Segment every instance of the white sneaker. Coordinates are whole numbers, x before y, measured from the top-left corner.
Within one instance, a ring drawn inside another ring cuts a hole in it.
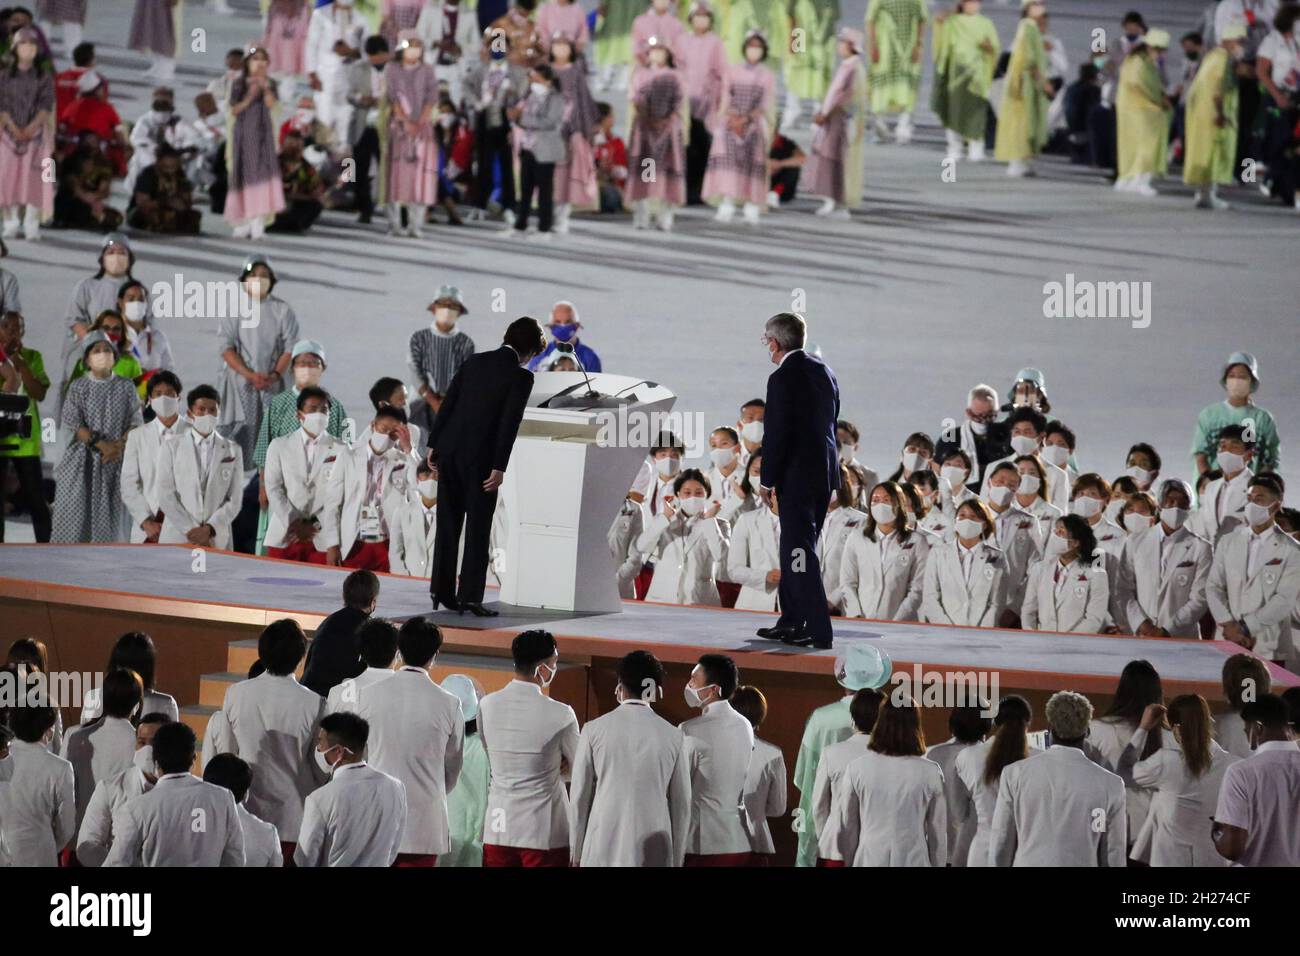
[[[746,223],[752,225],[758,225],[760,222],[760,207],[756,204],[748,201],[744,206],[742,212],[743,218]]]
[[[2,236],[6,239],[16,238],[19,234],[21,226],[21,219],[17,212],[5,214]]]
[[[503,210],[502,217],[503,215],[503,221],[509,226],[513,226],[516,221],[516,215],[514,210],[508,208]]]
[[[714,217],[715,221],[721,223],[729,223],[733,220],[735,212],[735,206],[731,199],[725,197],[720,203]]]
[[[37,207],[31,206],[27,206],[23,225],[24,237],[30,241],[38,241],[40,238],[40,230],[41,214]]]
[[[555,219],[552,230],[561,235],[567,235],[570,231],[571,204],[566,203],[557,207],[555,211]]]
[[[660,212],[658,218],[658,226],[661,231],[668,233],[673,231],[674,217],[674,210],[670,207],[665,207]]]
[[[1006,172],[1006,175],[1013,178],[1022,178],[1030,175],[1030,169],[1026,162],[1019,160],[1013,160],[1009,162]]]
[[[649,226],[650,216],[648,204],[647,200],[640,200],[635,203],[633,209],[633,227],[637,230],[646,230]]]
[[[526,230],[518,230],[511,225],[507,225],[498,231],[505,238],[509,239],[524,238],[528,235]]]
[[[254,241],[259,241],[265,236],[265,220],[259,216],[251,220],[250,225],[250,239]]]
[[[248,239],[251,235],[251,221],[247,221],[232,228],[232,237],[239,239]]]
[[[778,193],[774,191],[769,191],[767,198],[767,206],[769,210],[774,210],[779,208],[780,204],[780,197]]]
[[[847,207],[839,207],[828,214],[827,218],[834,221],[852,221],[851,213]]]
[[[538,231],[526,235],[527,240],[538,242],[551,242],[555,239],[552,231]]]
[[[897,143],[901,145],[906,145],[910,143],[913,137],[913,127],[910,121],[904,121],[900,119],[895,129],[894,136]]]
[[[815,211],[815,215],[822,216],[830,216],[835,209],[836,203],[834,199],[826,198],[823,201],[821,206]]]
[[[1150,174],[1143,174],[1136,178],[1132,191],[1146,198],[1152,198],[1160,195],[1157,191],[1150,183]]]
[[[957,161],[963,158],[963,142],[961,136],[952,130],[945,130],[946,148],[947,146],[946,159]]]
[[[977,163],[985,161],[986,156],[985,147],[985,143],[981,140],[971,140],[968,147],[969,151],[968,156],[970,162]]]
[[[1132,191],[1136,183],[1133,178],[1128,177],[1124,178],[1117,178],[1112,188],[1118,192],[1125,192]]]

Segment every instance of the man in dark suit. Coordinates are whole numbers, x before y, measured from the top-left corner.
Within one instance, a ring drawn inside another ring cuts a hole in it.
[[[360,658],[358,630],[373,613],[380,590],[380,581],[373,571],[357,570],[348,575],[343,584],[344,607],[325,618],[316,630],[308,648],[302,682],[307,687],[322,697],[327,697],[330,689],[346,680],[357,676],[365,667]]]
[[[509,325],[500,349],[478,353],[465,360],[453,379],[428,437],[429,459],[438,472],[438,510],[431,578],[432,606],[472,612],[477,616],[495,616],[498,612],[482,606],[489,552],[489,537],[499,489],[533,384],[533,373],[522,367],[545,347],[545,334],[537,320],[524,316]],[[465,542],[457,590],[457,562],[462,522],[465,526]]]
[[[816,546],[832,493],[839,487],[839,464],[836,425],[840,412],[839,389],[834,375],[826,364],[805,352],[806,321],[796,313],[780,313],[767,320],[763,341],[776,368],[768,379],[762,448],[760,495],[770,505],[773,493],[780,502],[780,578],[778,588],[780,615],[776,626],[758,629],[758,635],[798,646],[832,647],[831,621]]]

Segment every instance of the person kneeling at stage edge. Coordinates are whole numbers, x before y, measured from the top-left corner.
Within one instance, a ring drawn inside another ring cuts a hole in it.
[[[347,445],[327,432],[331,399],[329,393],[316,386],[306,386],[297,395],[297,418],[301,424],[298,430],[276,438],[268,446],[265,469],[266,489],[269,505],[269,518],[265,542],[268,557],[321,564],[327,564],[327,554],[317,546],[327,505],[328,482],[340,459],[351,453]]]
[[[405,412],[390,406],[383,406],[376,411],[367,442],[353,447],[340,457],[330,474],[320,540],[330,565],[384,572],[389,570],[390,523],[400,504],[408,498],[415,481],[416,459],[395,446],[406,424]]]

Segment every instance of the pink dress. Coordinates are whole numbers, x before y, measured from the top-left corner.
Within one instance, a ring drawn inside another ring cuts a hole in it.
[[[553,181],[554,201],[557,205],[571,204],[579,208],[595,208],[599,196],[595,168],[595,160],[590,138],[598,117],[597,111],[588,85],[584,65],[570,65],[562,67],[556,66],[555,71],[560,89],[565,99],[565,111],[561,131],[568,148],[566,161],[556,165]]]
[[[815,127],[800,185],[801,190],[810,195],[830,198],[839,203],[847,202],[847,187],[846,166],[849,149],[849,127],[854,81],[860,60],[855,56],[843,61],[838,68],[820,109],[827,119],[823,124]]]
[[[271,0],[267,13],[266,29],[263,44],[268,51],[271,72],[277,75],[296,76],[305,74],[305,48],[313,5],[312,0]]]
[[[631,83],[631,98],[636,109],[628,144],[629,169],[626,196],[628,202],[650,199],[660,199],[679,206],[685,202],[685,162],[681,109],[686,96],[684,84],[677,71],[667,67],[647,67],[636,72]]]
[[[381,202],[432,205],[437,203],[437,180],[438,150],[431,119],[425,122],[414,136],[410,135],[394,110],[389,118],[384,145],[384,185]],[[419,119],[426,107],[437,105],[438,88],[435,70],[431,64],[419,63],[411,67],[391,61],[384,69],[385,98],[388,103],[400,105],[404,115],[411,119]]]
[[[727,76],[727,94],[725,110],[717,116],[702,192],[706,199],[729,198],[762,205],[765,201],[769,188],[767,168],[770,133],[767,114],[772,105],[775,87],[775,74],[764,65],[743,63],[730,67]],[[734,117],[744,117],[749,121],[743,133],[737,134],[730,129],[727,121]]]
[[[722,38],[712,31],[700,35],[688,30],[679,37],[674,47],[674,56],[678,67],[683,73],[689,98],[692,118],[707,123],[721,105],[724,81],[729,67]]]
[[[633,54],[639,64],[645,65],[649,46],[649,38],[655,37],[670,49],[675,49],[676,43],[680,36],[686,32],[686,27],[673,11],[661,15],[650,9],[633,20],[632,31]]]
[[[384,0],[382,10],[383,35],[389,43],[391,50],[396,51],[396,46],[400,32],[417,26],[421,11],[426,0]]]
[[[0,132],[0,207],[17,205],[40,208],[43,218],[53,213],[54,179],[43,175],[47,163],[52,163],[54,136],[53,114],[55,107],[53,75],[34,66],[24,71],[14,66],[0,69],[0,112],[7,113],[15,124],[22,127],[29,125],[42,110],[49,114],[49,120],[40,129],[34,139],[21,143],[16,142],[7,132]]]
[[[274,116],[260,95],[241,113],[232,119],[227,146],[227,158],[230,186],[223,214],[229,223],[238,225],[253,219],[270,217],[285,208],[282,178],[277,150]],[[232,82],[230,97],[231,104],[242,102],[248,90],[248,79],[241,75]]]
[[[540,39],[543,50],[549,51],[551,39],[558,33],[565,35],[574,41],[575,53],[585,52],[590,39],[585,11],[577,1],[562,4],[552,0],[548,0],[539,9],[536,16],[536,32]]]

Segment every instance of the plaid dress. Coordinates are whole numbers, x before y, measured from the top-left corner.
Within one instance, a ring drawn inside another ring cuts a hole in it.
[[[151,52],[161,57],[172,58],[176,56],[177,48],[175,9],[162,0],[136,0],[130,27],[128,47],[134,50]]]
[[[51,543],[107,543],[127,540],[129,516],[120,494],[121,458],[105,463],[100,454],[81,442],[71,439],[55,470],[56,494],[52,519]],[[141,406],[134,383],[113,373],[107,380],[84,374],[69,385],[62,409],[61,428],[72,438],[77,429],[84,426],[112,440],[124,438],[130,429],[142,424]]]
[[[84,24],[86,13],[87,0],[39,0],[37,7],[37,19],[55,23],[74,22]]]
[[[685,156],[683,142],[683,105],[686,101],[684,84],[676,70],[668,67],[650,67],[637,71],[633,79],[631,96],[635,111],[629,138],[629,173],[626,196],[629,203],[645,199],[660,199],[679,206],[685,202]]]
[[[921,61],[913,62],[912,53],[927,19],[925,0],[871,0],[866,17],[867,27],[875,27],[879,61],[870,65],[869,78],[872,111],[878,113],[913,112],[921,76]]]
[[[744,63],[730,67],[727,76],[727,90],[722,113],[717,117],[702,192],[707,200],[728,198],[756,204],[764,203],[768,190],[767,161],[771,135],[770,115],[774,108],[775,74],[764,65]],[[736,117],[747,118],[748,124],[740,135],[732,131],[728,123]]]
[[[557,205],[572,204],[581,209],[595,208],[598,194],[594,156],[590,138],[598,117],[597,109],[589,88],[584,65],[556,67],[556,76],[566,104],[561,130],[567,149],[566,161],[556,165],[554,177],[554,201]]]

